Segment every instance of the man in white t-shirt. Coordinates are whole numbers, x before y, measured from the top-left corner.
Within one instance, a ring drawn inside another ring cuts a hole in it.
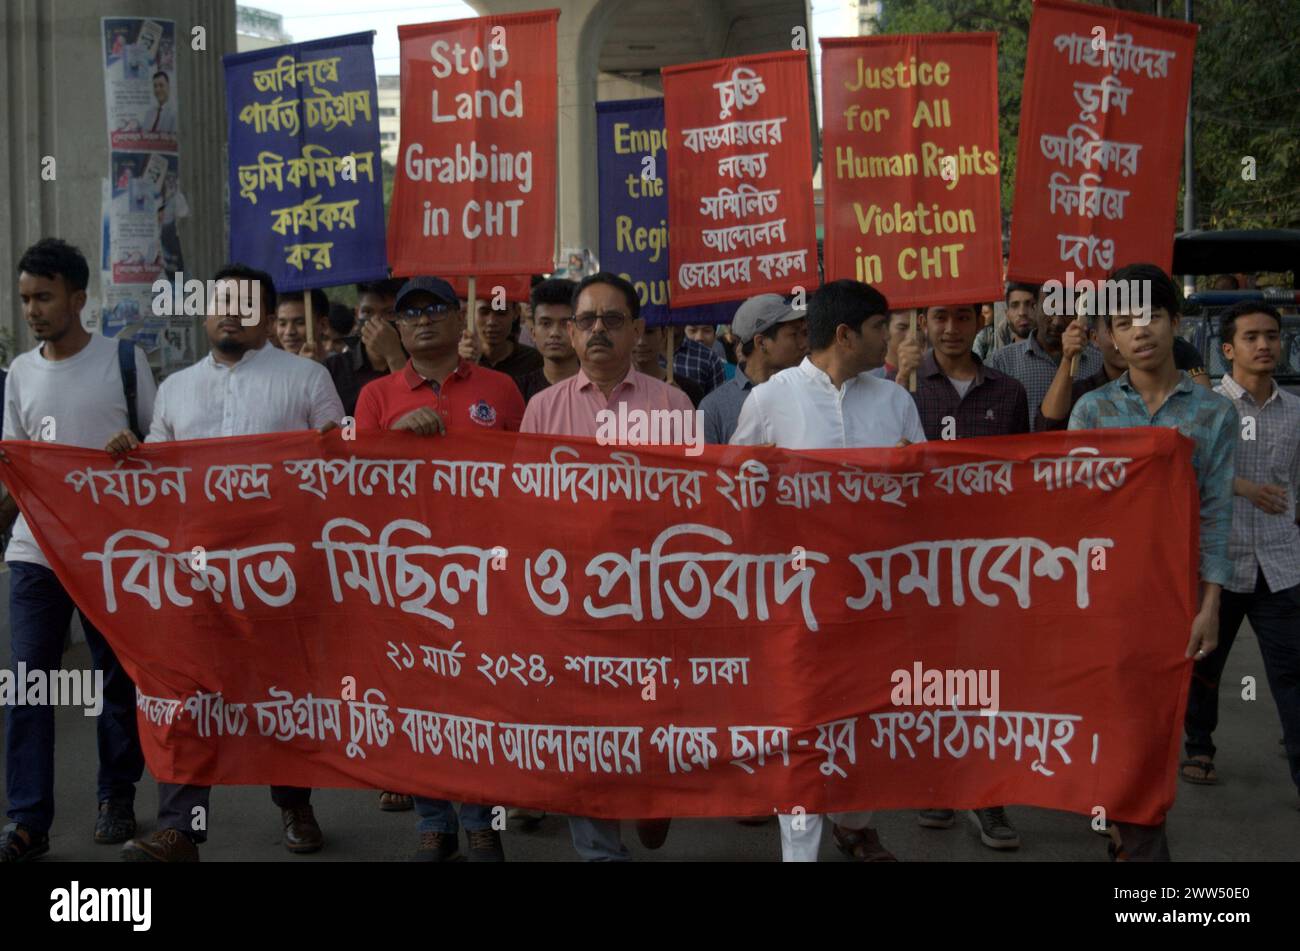
[[[19,288],[25,318],[38,346],[14,359],[5,383],[3,439],[42,441],[96,449],[129,423],[130,416],[119,357],[119,341],[85,331],[79,315],[87,300],[88,265],[80,251],[58,239],[46,238],[27,250],[18,264]],[[136,724],[134,686],[100,632],[81,611],[82,623],[95,670],[103,674],[103,706],[97,718],[99,765],[96,791],[99,808],[93,839],[101,844],[120,844],[135,834],[134,789],[145,766]],[[51,704],[13,706],[6,710],[6,784],[9,824],[0,842],[0,861],[29,861],[48,851],[54,808],[54,710]],[[60,668],[65,638],[76,605],[54,574],[24,517],[19,516],[6,555],[10,573],[10,622],[12,637],[12,670],[51,671]],[[144,352],[134,347],[137,421],[142,430],[150,425],[156,388]],[[13,512],[13,499],[6,498],[3,506]]]
[[[753,389],[742,408],[731,445],[772,445],[793,450],[866,447],[895,447],[926,440],[915,404],[905,389],[867,372],[883,362],[887,345],[888,304],[884,296],[869,285],[843,279],[822,286],[809,298],[807,318],[809,353],[798,366],[781,371]],[[872,812],[831,813],[834,841],[840,850],[857,861],[895,861],[871,826]],[[823,823],[821,815],[779,816],[783,861],[817,861]]]
[[[239,436],[310,429],[327,430],[337,425],[345,414],[331,378],[322,365],[268,345],[268,335],[276,308],[274,284],[266,273],[234,263],[218,271],[205,325],[212,351],[194,365],[167,378],[159,390],[147,442],[157,442]],[[197,845],[206,840],[206,822],[195,823],[195,816],[207,816],[211,787],[159,782],[159,829],[147,838],[131,840],[122,850],[125,861],[198,861]],[[324,840],[310,803],[310,788],[271,786],[272,801],[281,808],[286,849],[296,854],[319,851]],[[241,301],[250,299],[249,282],[260,285],[261,310],[257,322],[246,325],[240,315]],[[115,456],[138,447],[140,442],[127,430],[114,436],[104,448]]]

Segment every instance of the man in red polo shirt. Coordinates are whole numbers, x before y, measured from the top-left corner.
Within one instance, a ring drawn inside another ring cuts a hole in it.
[[[465,322],[458,299],[448,282],[432,277],[417,277],[406,282],[397,294],[395,308],[401,341],[410,357],[403,370],[369,382],[360,392],[355,413],[358,431],[406,430],[425,435],[471,431],[475,427],[518,432],[525,406],[520,390],[510,376],[463,360],[457,352]],[[504,861],[500,833],[492,828],[492,807],[462,802],[459,821],[452,802],[414,796],[420,842],[416,855],[420,861],[449,862],[459,858],[458,826],[464,824],[469,842],[469,861]]]
[[[435,277],[417,277],[406,282],[397,295],[395,306],[401,340],[410,357],[404,369],[367,384],[358,397],[355,416],[358,430],[407,430],[428,435],[466,431],[467,427],[519,431],[525,406],[518,388],[510,376],[463,360],[457,352],[465,321],[457,298],[449,283]]]

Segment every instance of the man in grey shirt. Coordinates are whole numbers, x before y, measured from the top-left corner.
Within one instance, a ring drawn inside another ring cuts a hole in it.
[[[803,314],[795,310],[778,294],[762,294],[749,299],[737,310],[732,326],[744,359],[743,368],[738,368],[734,377],[707,395],[698,407],[704,415],[705,443],[728,444],[736,428],[741,409],[751,390],[776,373],[799,364],[808,351],[807,323]]]

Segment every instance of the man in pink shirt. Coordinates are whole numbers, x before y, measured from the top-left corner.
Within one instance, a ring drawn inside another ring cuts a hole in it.
[[[617,410],[622,403],[630,410],[677,410],[690,413],[694,408],[684,391],[632,369],[632,348],[643,329],[636,292],[628,282],[613,274],[602,272],[585,278],[576,292],[570,335],[581,366],[576,375],[551,386],[536,395],[527,405],[520,432],[596,437],[598,428],[597,413],[601,410]]]
[[[643,330],[636,290],[629,282],[612,273],[602,272],[586,277],[575,290],[570,336],[580,365],[578,373],[537,393],[527,405],[520,432],[596,438],[599,426],[597,414],[606,409],[618,413],[623,404],[631,411],[676,410],[684,415],[696,412],[689,398],[678,388],[632,369],[632,349]],[[622,842],[619,821],[570,816],[570,828],[575,848],[586,861],[627,861],[628,853]],[[658,848],[667,836],[668,820],[640,820],[637,825],[642,843],[649,848]]]

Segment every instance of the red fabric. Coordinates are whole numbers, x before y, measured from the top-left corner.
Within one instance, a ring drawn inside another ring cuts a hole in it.
[[[449,434],[475,428],[518,431],[524,413],[525,405],[517,385],[506,374],[462,361],[437,391],[414,370],[409,360],[401,372],[389,374],[366,384],[358,398],[355,416],[359,431],[389,430],[395,422],[413,410],[428,406],[438,411]]]
[[[996,33],[971,33],[823,39],[822,76],[824,109],[825,266],[827,280],[850,279],[868,282],[884,293],[892,308],[973,303],[1002,298]],[[871,160],[895,157],[897,162],[886,170],[872,169]],[[952,156],[950,179],[944,179],[944,158]],[[896,67],[902,63],[903,88]],[[890,79],[879,75],[892,69]]]
[[[809,292],[819,284],[812,182],[807,52],[795,51],[739,57],[662,69],[667,139],[671,308],[739,300],[767,291],[790,296],[797,285]],[[758,123],[764,120],[784,120],[761,142],[693,142],[689,131]],[[728,193],[755,190],[761,193],[775,192],[774,206],[705,211],[706,200]],[[748,231],[748,244],[723,235],[709,238],[707,233],[783,221],[783,232],[765,229],[760,236]],[[724,158],[765,154],[764,167],[723,172]],[[693,278],[691,267],[731,261],[735,270]],[[738,76],[763,86],[744,86],[755,95],[736,98],[724,87],[736,88],[732,80]]]
[[[150,770],[160,781],[365,787],[606,817],[758,815],[772,811],[1029,804],[1152,824],[1171,806],[1190,662],[1183,656],[1196,598],[1196,491],[1188,441],[1171,429],[1147,428],[924,443],[900,449],[802,452],[710,446],[697,458],[673,447],[639,448],[468,430],[446,437],[293,433],[143,446],[118,468],[101,451],[6,441],[0,470],[62,583],[110,642],[141,691],[141,736]],[[965,701],[959,714],[896,696],[894,673],[924,668],[1000,671],[999,714],[987,720]],[[474,719],[428,736],[415,709]],[[590,663],[591,658],[653,658],[647,673]],[[746,658],[727,683],[717,664],[691,658]],[[696,745],[678,732],[688,727],[716,730]],[[437,649],[463,654],[455,676]],[[460,743],[474,729],[476,758]],[[595,462],[613,469],[556,469]]]
[[[1018,281],[1064,280],[1068,271],[1077,280],[1100,280],[1112,269],[1138,262],[1149,262],[1171,271],[1183,141],[1197,30],[1196,24],[1060,0],[1036,0],[1030,28],[1022,100],[1008,279]],[[1109,156],[1103,169],[1095,152],[1094,140],[1138,146],[1134,172]],[[1128,193],[1082,215],[1072,196],[1091,197],[1093,187]],[[1107,93],[1107,111],[1089,108],[1102,94],[1075,86],[1076,82],[1096,86],[1109,77],[1130,94]],[[1173,52],[1163,67],[1138,59],[1139,69],[1128,68],[1134,61],[1126,46]],[[1088,194],[1058,192],[1055,212],[1052,205],[1054,175],[1058,185],[1088,186]],[[1060,153],[1059,138],[1076,139],[1086,146],[1082,157],[1074,147]],[[1087,40],[1080,48],[1072,43],[1073,35]],[[1132,40],[1116,46],[1116,39],[1127,36]],[[1099,48],[1102,38],[1109,44],[1104,52]]]
[[[401,147],[395,175],[388,234],[390,262],[394,274],[487,275],[547,273],[554,267],[557,87],[556,28],[559,11],[555,9],[399,27],[401,50]],[[531,164],[531,186],[521,174],[493,174],[492,161],[526,153]],[[446,165],[434,165],[432,180],[424,176],[424,160],[455,158],[461,156],[450,182],[438,180]],[[421,178],[413,179],[410,165],[418,160]],[[426,201],[434,213],[426,235]],[[460,61],[466,72],[457,72],[456,45],[462,49]],[[445,231],[435,212],[446,209]]]

